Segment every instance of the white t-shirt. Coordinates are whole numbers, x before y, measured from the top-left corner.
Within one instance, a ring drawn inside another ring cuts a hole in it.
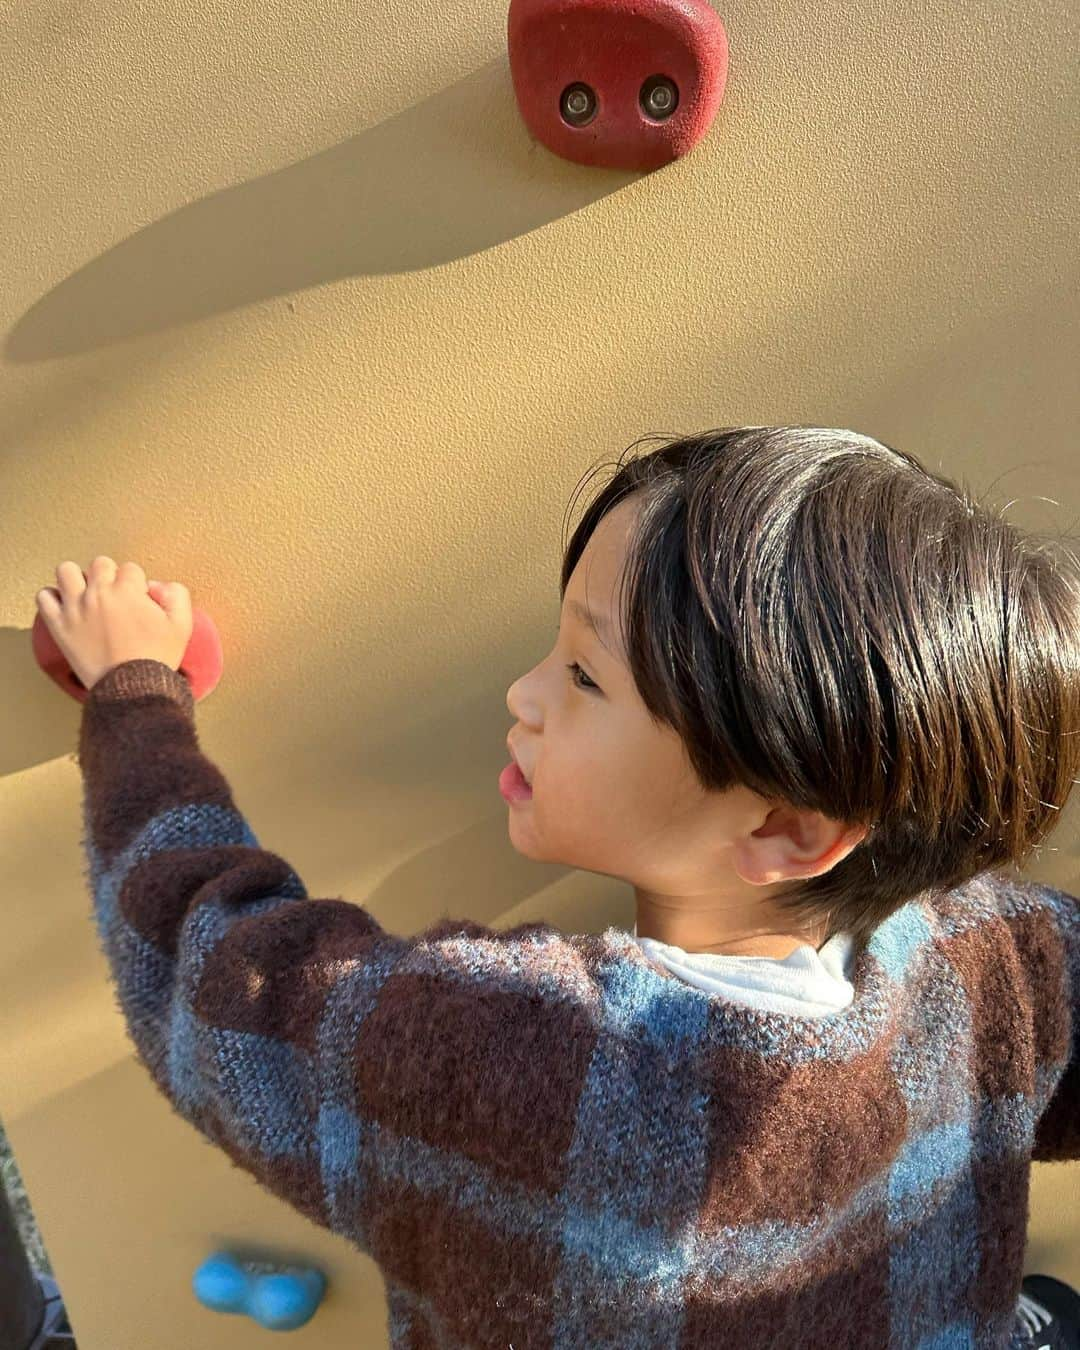
[[[649,959],[674,975],[699,988],[749,1006],[803,1017],[822,1016],[848,1007],[855,995],[850,979],[853,963],[853,939],[847,932],[834,935],[819,950],[805,942],[784,958],[687,952],[682,948],[638,935],[635,922],[634,936]]]

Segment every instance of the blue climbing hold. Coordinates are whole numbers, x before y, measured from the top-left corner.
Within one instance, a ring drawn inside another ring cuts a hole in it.
[[[250,1314],[257,1323],[267,1329],[290,1330],[304,1325],[313,1315],[321,1299],[325,1285],[325,1277],[318,1270],[305,1270],[296,1272],[269,1274],[256,1278],[249,1303]]]
[[[262,1327],[274,1330],[292,1330],[306,1324],[314,1314],[325,1292],[326,1280],[321,1271],[311,1268],[253,1269],[257,1265],[265,1268],[265,1263],[243,1263],[227,1252],[218,1252],[206,1260],[194,1274],[192,1285],[196,1298],[212,1311],[246,1314]]]
[[[200,1302],[214,1311],[232,1313],[245,1313],[247,1309],[249,1276],[229,1253],[217,1253],[206,1261],[196,1272],[193,1281],[193,1290]]]

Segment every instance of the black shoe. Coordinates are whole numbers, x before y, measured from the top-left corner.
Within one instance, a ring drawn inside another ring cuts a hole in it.
[[[1080,1293],[1064,1282],[1046,1275],[1034,1274],[1023,1277],[1017,1317],[1020,1325],[1029,1337],[1029,1343],[1033,1350],[1080,1350]]]

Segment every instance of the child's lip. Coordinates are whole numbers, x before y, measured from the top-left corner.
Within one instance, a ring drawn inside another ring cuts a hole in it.
[[[531,776],[526,773],[509,738],[507,740],[507,746],[510,754],[526,782],[531,786]]]

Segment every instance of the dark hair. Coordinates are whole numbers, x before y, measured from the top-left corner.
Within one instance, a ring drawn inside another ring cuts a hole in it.
[[[560,595],[597,524],[618,502],[635,493],[639,508],[620,581],[625,655],[637,688],[654,721],[679,733],[702,787],[719,792],[741,783],[764,797],[871,827],[865,839],[833,868],[772,897],[797,929],[827,923],[826,938],[845,930],[863,944],[878,924],[914,896],[941,894],[992,868],[1020,864],[1055,824],[1080,770],[1080,567],[1060,568],[1045,537],[1022,533],[949,479],[932,473],[914,457],[849,430],[786,426],[727,428],[684,437],[623,463],[582,517],[564,554]]]

